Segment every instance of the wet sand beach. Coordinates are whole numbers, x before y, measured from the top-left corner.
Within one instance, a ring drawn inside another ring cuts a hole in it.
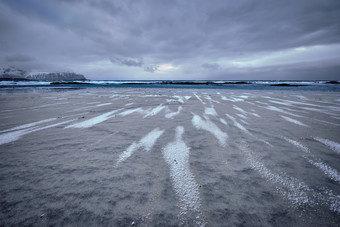
[[[250,90],[123,88],[108,89],[87,89],[59,92],[18,94],[0,94],[0,225],[39,226],[55,225],[64,226],[262,226],[337,226],[340,222],[340,93],[323,91]]]

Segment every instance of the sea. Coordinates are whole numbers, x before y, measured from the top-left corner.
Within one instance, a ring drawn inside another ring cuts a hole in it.
[[[60,81],[56,82],[50,81],[0,81],[0,93],[19,93],[42,92],[59,91],[75,89],[102,88],[176,88],[211,89],[231,89],[254,90],[298,90],[321,91],[340,91],[340,81],[320,80],[242,80],[87,80],[85,81]]]

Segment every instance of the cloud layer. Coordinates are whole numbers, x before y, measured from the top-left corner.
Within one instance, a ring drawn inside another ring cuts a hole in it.
[[[131,0],[121,1],[100,0],[96,1],[76,0],[52,1],[34,0],[3,0],[0,4],[0,66],[12,65],[38,71],[59,70],[72,70],[86,75],[92,79],[274,79],[340,79],[339,71],[340,35],[340,2],[336,0],[319,1],[315,0],[286,1],[282,2],[265,0],[261,1],[242,0],[238,1],[215,0],[209,1],[161,1],[155,0],[135,1]]]

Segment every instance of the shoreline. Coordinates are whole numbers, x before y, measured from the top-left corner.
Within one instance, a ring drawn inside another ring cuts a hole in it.
[[[242,90],[294,90],[298,91],[300,90],[323,91],[340,91],[339,81],[323,80],[308,81],[286,80],[278,80],[274,81],[268,80],[241,80],[237,81],[215,80],[134,80],[104,80],[100,81],[90,80],[84,81],[27,81],[12,81],[14,82],[6,81],[0,82],[0,93],[12,92],[30,92],[28,91],[36,92],[41,91],[45,92],[50,90],[76,89],[105,88],[152,88],[159,89],[157,88],[174,89],[211,89]]]

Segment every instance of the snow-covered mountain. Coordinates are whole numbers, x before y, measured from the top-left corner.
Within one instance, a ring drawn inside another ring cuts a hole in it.
[[[25,70],[18,69],[14,67],[11,66],[7,68],[0,68],[0,79],[21,79],[26,77],[27,73]]]
[[[6,68],[1,68],[0,71],[0,80],[25,80],[46,81],[65,81],[86,80],[86,79],[83,75],[74,73],[72,72],[50,72],[36,73],[32,72],[30,73],[24,70],[15,68],[16,67],[8,67]]]
[[[30,80],[47,81],[69,81],[82,80],[86,80],[86,79],[83,75],[70,72],[57,72],[55,73],[47,73],[31,74],[26,76],[25,78]]]

